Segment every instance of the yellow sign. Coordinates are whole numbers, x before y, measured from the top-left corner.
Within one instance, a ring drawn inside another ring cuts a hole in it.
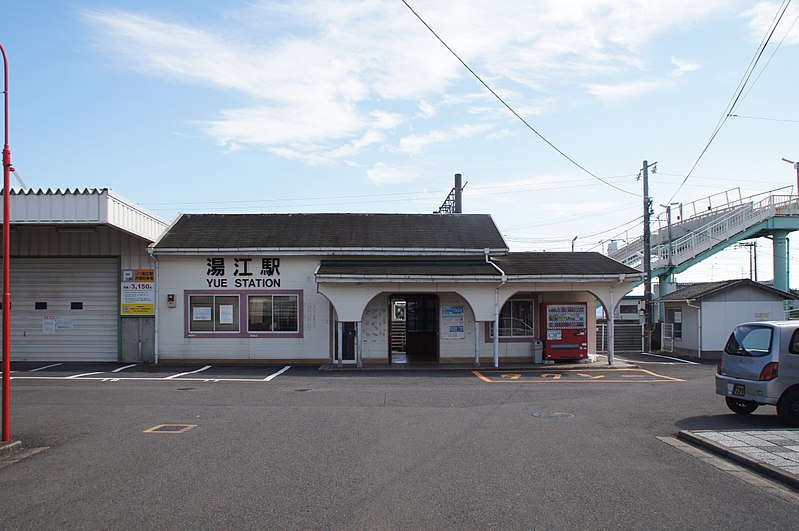
[[[154,315],[154,304],[123,304],[122,307],[121,315]]]
[[[121,306],[120,313],[123,316],[152,316],[155,312],[155,294],[154,269],[136,269],[134,270],[123,270],[122,277],[120,299]]]

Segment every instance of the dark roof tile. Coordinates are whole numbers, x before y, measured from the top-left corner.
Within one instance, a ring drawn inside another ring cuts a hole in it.
[[[263,248],[312,249],[318,248],[341,249],[430,249],[469,250],[481,249],[504,250],[508,247],[490,216],[481,214],[183,214],[153,247],[157,249]]]
[[[521,275],[542,275],[546,276],[555,275],[610,275],[623,274],[627,275],[640,274],[640,271],[636,270],[597,252],[513,252],[493,259],[508,276]]]

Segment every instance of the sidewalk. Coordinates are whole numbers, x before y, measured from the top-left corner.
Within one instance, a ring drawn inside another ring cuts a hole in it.
[[[319,371],[449,371],[472,370],[526,370],[545,369],[558,370],[596,368],[610,369],[638,367],[633,364],[616,359],[613,366],[608,366],[607,356],[601,355],[579,362],[559,362],[547,364],[521,363],[499,363],[499,367],[495,368],[490,358],[482,360],[479,366],[469,363],[366,363],[360,368],[353,364],[345,364],[340,367],[334,363],[319,366]]]
[[[794,487],[799,489],[799,429],[785,429],[783,430],[749,430],[695,431],[684,430],[679,432],[678,437],[691,443],[733,460]]]

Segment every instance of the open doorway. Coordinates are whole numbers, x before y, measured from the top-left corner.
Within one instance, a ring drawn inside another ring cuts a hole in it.
[[[437,363],[439,354],[438,325],[438,297],[433,294],[406,294],[389,297],[390,312],[389,355],[391,363]]]

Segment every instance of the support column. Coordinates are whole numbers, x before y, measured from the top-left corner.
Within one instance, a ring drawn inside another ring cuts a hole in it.
[[[609,289],[609,305],[606,307],[608,315],[608,362],[609,366],[614,366],[615,344],[615,337],[614,320],[615,306],[613,289]]]
[[[362,359],[361,338],[361,328],[362,321],[355,322],[355,352],[356,366],[361,369],[363,365]]]
[[[778,230],[773,232],[773,262],[774,284],[774,288],[784,291],[789,291],[787,263],[787,236],[789,232],[784,230]]]
[[[337,349],[335,354],[336,358],[337,366],[342,369],[343,363],[343,324],[340,320],[337,323]]]
[[[474,361],[474,366],[479,368],[480,364],[480,322],[475,319],[475,328]]]
[[[668,286],[673,283],[673,275],[669,273],[658,276],[658,295],[660,299],[669,293]],[[662,303],[658,303],[658,320],[662,322],[665,321],[665,305]]]

